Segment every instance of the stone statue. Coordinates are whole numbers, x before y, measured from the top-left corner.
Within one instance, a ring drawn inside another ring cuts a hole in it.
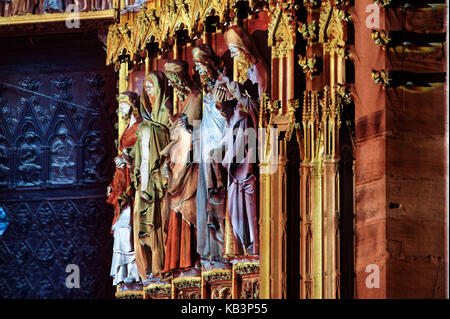
[[[115,159],[116,168],[113,181],[108,188],[108,203],[114,205],[115,214],[113,219],[112,228],[112,232],[114,236],[113,255],[110,275],[113,277],[113,285],[117,285],[122,282],[129,284],[139,281],[139,277],[134,250],[132,228],[133,223],[132,218],[134,194],[134,189],[131,179],[131,172],[133,168],[133,162],[129,156],[129,153],[137,140],[136,134],[138,127],[142,120],[138,108],[138,97],[136,93],[127,91],[120,94],[118,99],[120,116],[127,122],[127,126],[120,138],[119,147],[119,154]]]
[[[51,150],[52,160],[51,167],[52,165],[52,176],[51,180],[53,183],[64,184],[69,184],[75,180],[74,167],[75,169],[74,155],[73,151],[74,145],[70,137],[66,128],[62,126],[58,130],[56,138],[52,144]]]
[[[257,89],[257,94],[252,94],[254,99],[258,100],[267,89],[269,75],[267,66],[258,50],[254,44],[254,41],[249,34],[238,25],[236,25],[227,29],[224,35],[225,41],[227,42],[232,58],[236,58],[238,63],[238,68],[241,74],[239,81],[244,82],[246,78],[253,84],[258,86]],[[255,93],[249,91],[250,94]]]
[[[182,275],[195,275],[196,271],[194,268],[199,260],[196,250],[196,194],[198,175],[198,163],[193,163],[193,149],[198,143],[192,139],[193,122],[201,120],[202,92],[195,86],[188,73],[188,63],[174,59],[165,63],[165,69],[170,85],[174,87],[179,99],[179,113],[174,119],[170,129],[170,143],[162,152],[167,158],[166,163],[168,179],[167,198],[167,213],[168,219],[167,228],[167,237],[165,263],[163,272],[172,273],[182,269]]]
[[[86,136],[84,141],[85,147],[84,153],[85,161],[84,166],[83,177],[86,182],[100,182],[104,181],[107,171],[107,152],[105,146],[104,140],[100,131],[90,131]]]
[[[139,274],[145,286],[149,279],[161,277],[161,271],[164,265],[164,219],[162,215],[164,210],[164,199],[166,191],[166,180],[162,173],[162,157],[161,152],[168,144],[170,139],[168,126],[171,109],[171,94],[166,76],[160,71],[152,71],[145,77],[141,97],[141,104],[140,108],[142,120],[137,132],[137,141],[130,154],[135,161],[133,178],[135,183],[136,192],[134,204],[133,220],[134,246]]]
[[[221,77],[220,83],[225,85],[228,94],[232,96],[233,108],[227,123],[226,135],[222,143],[226,148],[226,152],[222,162],[228,172],[227,203],[229,218],[233,234],[233,239],[226,249],[229,254],[236,256],[259,255],[259,241],[256,194],[257,168],[256,164],[257,154],[257,135],[259,98],[266,89],[267,85],[267,69],[249,34],[239,26],[232,26],[225,32],[224,36],[231,52],[231,56],[236,58],[240,72],[245,73],[245,77],[240,77],[240,82],[244,81],[246,76],[249,80],[245,84],[230,81],[227,77]]]
[[[27,186],[36,185],[41,183],[40,178],[40,173],[42,169],[41,165],[39,165],[39,151],[37,145],[34,143],[37,139],[37,135],[33,132],[30,131],[24,134],[24,143],[19,147],[18,152],[19,164],[18,168],[19,176],[19,186]]]
[[[220,59],[215,54],[211,47],[204,45],[193,48],[193,59],[196,69],[200,76],[204,94],[203,99],[203,114],[200,129],[199,174],[197,194],[197,251],[201,256],[203,265],[207,267],[213,262],[215,269],[222,265],[224,249],[226,182],[226,173],[223,167],[211,155],[211,151],[217,147],[223,136],[226,125],[226,121],[216,106],[216,100],[224,99],[222,86],[216,85],[219,72]]]

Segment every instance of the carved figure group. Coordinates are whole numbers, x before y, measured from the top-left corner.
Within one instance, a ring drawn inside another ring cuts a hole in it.
[[[140,282],[146,285],[152,282],[166,281],[179,276],[199,276],[201,269],[226,269],[234,260],[258,259],[259,252],[257,200],[257,133],[259,101],[267,86],[267,67],[251,40],[251,36],[239,26],[232,26],[226,31],[225,36],[231,55],[239,65],[239,72],[244,74],[237,83],[226,76],[220,59],[209,45],[202,45],[192,48],[192,66],[198,74],[201,83],[195,82],[189,74],[189,63],[179,60],[168,60],[163,71],[151,71],[145,76],[140,99],[139,113],[135,93],[124,92],[119,99],[119,111],[128,124],[120,139],[115,176],[109,190],[108,202],[114,205],[115,213],[112,229],[114,233],[114,251],[111,275],[114,279],[114,284]],[[172,104],[176,95],[176,105]]]

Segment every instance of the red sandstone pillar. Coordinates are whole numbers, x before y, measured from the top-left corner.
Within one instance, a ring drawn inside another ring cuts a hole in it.
[[[445,287],[445,225],[446,221],[445,192],[445,123],[445,83],[425,83],[432,73],[439,74],[445,72],[445,47],[406,47],[394,42],[393,31],[408,31],[416,38],[423,34],[435,34],[444,33],[445,8],[411,8],[407,9],[381,8],[379,28],[368,28],[366,20],[370,13],[366,12],[366,7],[374,2],[369,0],[357,0],[355,4],[352,21],[355,27],[355,46],[354,51],[355,77],[356,157],[356,277],[355,298],[443,298]],[[373,70],[384,71],[387,76],[392,71],[420,73],[418,77],[410,73],[398,73],[400,77],[394,77],[391,86],[384,89],[370,77]],[[398,46],[396,51],[376,44],[372,37],[372,29],[382,30],[391,36],[392,44]],[[379,268],[380,288],[371,288],[366,285],[367,278],[372,274],[369,264]]]

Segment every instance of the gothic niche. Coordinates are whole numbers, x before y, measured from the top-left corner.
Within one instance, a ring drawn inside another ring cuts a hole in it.
[[[75,160],[74,143],[70,135],[64,124],[59,127],[59,128],[51,144],[51,165],[50,182],[53,184],[71,184],[75,182]]]
[[[7,142],[4,136],[0,133],[0,186],[3,185],[7,185],[8,183],[9,172],[10,172],[8,155],[7,150]]]
[[[33,186],[40,185],[42,182],[40,178],[42,167],[40,164],[40,160],[39,156],[40,152],[39,148],[40,142],[38,136],[32,131],[27,131],[18,141],[22,140],[19,144],[17,153],[18,161],[18,186]]]
[[[84,159],[83,180],[86,182],[103,182],[107,180],[107,153],[105,145],[106,145],[103,135],[100,131],[91,131],[85,136],[83,146],[84,144]]]

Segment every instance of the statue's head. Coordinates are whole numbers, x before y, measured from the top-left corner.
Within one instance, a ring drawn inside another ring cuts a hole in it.
[[[24,135],[24,140],[28,143],[32,143],[36,136],[35,132],[29,131]]]
[[[157,71],[152,71],[147,74],[144,79],[141,97],[140,99],[141,103],[141,116],[144,121],[152,119],[156,120],[162,115],[159,113],[163,112],[167,113],[171,108],[171,100],[169,86],[167,77],[162,71],[156,70]]]
[[[130,118],[132,113],[135,117],[139,117],[138,100],[138,96],[135,92],[127,91],[120,94],[119,94],[118,98],[119,108],[119,112],[122,117],[122,118],[126,120]]]
[[[235,58],[238,64],[238,68],[240,75],[240,79],[242,82],[246,78],[250,79],[252,82],[256,82],[256,78],[254,80],[251,68],[255,61],[262,60],[259,52],[254,44],[254,42],[249,34],[239,25],[235,25],[228,28],[226,32],[224,33],[224,37],[230,51],[231,57]]]
[[[252,62],[252,57],[259,55],[255,46],[250,36],[240,25],[235,25],[228,28],[224,34],[224,37],[229,49],[232,58],[238,57],[242,58],[246,60],[250,63]]]
[[[169,81],[169,85],[173,86],[178,96],[183,101],[189,93],[193,85],[188,73],[188,63],[184,61],[178,60],[171,60],[165,63],[165,73]]]
[[[217,78],[218,74],[218,69],[220,65],[220,59],[214,52],[212,48],[208,45],[200,45],[193,48],[193,60],[195,64],[195,70],[199,73],[201,82],[203,87],[209,87],[207,86],[213,84]]]
[[[68,130],[63,126],[62,126],[58,129],[57,134],[58,136],[62,137],[67,138],[69,134]]]

